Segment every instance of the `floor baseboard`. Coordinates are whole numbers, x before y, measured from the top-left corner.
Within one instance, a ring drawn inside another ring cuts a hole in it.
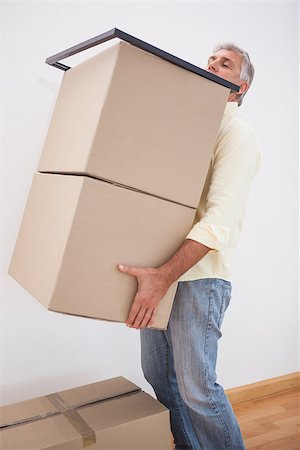
[[[225,391],[231,403],[231,404],[235,404],[247,401],[256,399],[267,396],[273,395],[291,390],[300,388],[300,372],[296,372],[289,374],[285,375],[274,378],[268,379],[258,382],[238,387],[229,389]]]

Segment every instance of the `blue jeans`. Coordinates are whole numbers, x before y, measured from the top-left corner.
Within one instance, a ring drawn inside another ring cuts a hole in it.
[[[245,449],[237,420],[222,387],[216,381],[216,366],[218,341],[222,335],[220,329],[223,319],[231,297],[231,283],[222,279],[210,278],[191,281],[179,282],[167,330],[141,329],[141,336],[142,368],[146,379],[152,386],[159,401],[163,403],[170,411],[171,427],[175,443],[175,449],[210,450],[241,450]]]

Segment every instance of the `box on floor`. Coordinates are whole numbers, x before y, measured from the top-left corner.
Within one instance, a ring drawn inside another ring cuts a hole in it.
[[[170,446],[170,438],[169,411],[159,402],[144,392],[140,388],[123,377],[118,377],[113,379],[103,381],[9,405],[0,408],[0,450],[6,450],[79,449],[84,448],[102,450],[167,450]]]

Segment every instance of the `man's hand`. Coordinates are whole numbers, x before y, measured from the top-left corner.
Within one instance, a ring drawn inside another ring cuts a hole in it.
[[[132,304],[126,323],[127,326],[140,329],[140,328],[149,327],[153,324],[157,313],[157,308],[160,302],[166,293],[172,282],[165,271],[153,268],[142,268],[130,266],[119,265],[118,267],[120,271],[136,277],[138,284],[138,289]]]
[[[126,324],[130,327],[139,328],[150,327],[153,323],[156,316],[158,304],[162,299],[173,282],[174,282],[191,267],[207,254],[210,248],[198,242],[188,239],[186,239],[176,253],[164,264],[157,268],[142,268],[130,266],[118,265],[120,271],[136,277],[138,284],[138,289],[132,304]]]

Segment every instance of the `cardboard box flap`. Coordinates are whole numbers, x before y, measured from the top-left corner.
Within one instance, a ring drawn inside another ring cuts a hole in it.
[[[77,410],[83,420],[94,430],[100,431],[119,426],[126,423],[137,421],[143,418],[153,416],[159,414],[168,414],[168,411],[166,407],[151,396],[142,391],[141,391],[133,395],[123,396],[117,399],[113,399],[109,402],[106,402],[85,406]]]
[[[111,399],[121,397],[128,394],[140,392],[140,388],[123,377],[117,377],[112,379],[102,381],[78,387],[60,392],[2,407],[0,410],[0,428],[6,428],[14,425],[31,422],[59,414],[64,411],[66,411]]]
[[[94,383],[63,391],[58,393],[65,403],[66,403],[72,408],[78,408],[78,407],[110,399],[132,393],[141,391],[141,388],[123,377],[114,378]]]

